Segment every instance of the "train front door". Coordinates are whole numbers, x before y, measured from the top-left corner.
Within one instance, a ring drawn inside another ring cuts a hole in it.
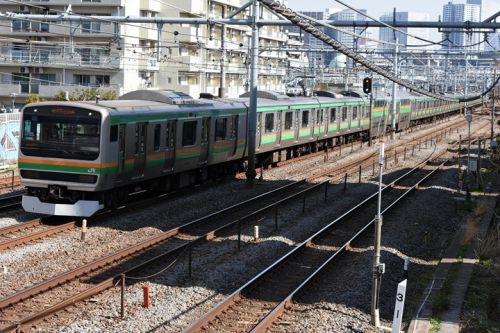
[[[136,125],[135,134],[134,163],[133,178],[138,178],[144,176],[144,171],[146,159],[146,135],[147,123],[137,123]]]
[[[200,157],[199,164],[202,165],[207,164],[208,160],[209,150],[210,149],[209,144],[209,138],[210,128],[211,118],[209,117],[203,117],[202,120],[201,136],[200,141]]]

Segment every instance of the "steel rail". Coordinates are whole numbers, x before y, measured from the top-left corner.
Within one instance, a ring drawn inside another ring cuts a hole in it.
[[[75,278],[103,267],[110,263],[122,259],[131,254],[137,253],[153,245],[157,245],[164,239],[172,237],[179,233],[180,229],[185,226],[187,231],[194,222],[200,222],[210,218],[216,217],[220,213],[239,207],[240,203],[204,217],[146,240],[147,244],[142,243],[131,246],[123,250],[100,259],[81,267],[59,275],[51,279],[0,300],[0,309],[18,302],[31,296],[62,284]],[[114,281],[119,277],[118,276],[108,279],[84,292],[83,294],[76,295],[65,301],[55,305],[44,311],[35,315],[23,319],[18,324],[27,324],[36,321],[62,309],[68,305],[96,294],[114,285]],[[162,261],[167,257],[182,253],[187,247],[192,246],[203,240],[211,239],[218,232],[232,226],[226,225],[199,237],[190,243],[182,245],[172,250],[157,256],[125,272],[127,274],[134,271],[142,269],[147,266],[157,262]],[[287,185],[245,201],[245,203],[251,202],[263,197],[274,193],[284,188],[288,188],[294,185],[303,183],[303,180]],[[267,206],[260,210],[239,219],[240,221],[263,212],[272,206]],[[288,200],[320,186],[326,182],[323,182],[292,196]],[[12,330],[15,326],[10,326],[0,331],[5,332]],[[170,237],[168,237],[167,233],[171,233]],[[286,198],[279,202],[286,201]]]
[[[43,230],[36,232],[20,237],[8,240],[0,243],[0,251],[31,242],[37,240],[51,236],[59,233],[68,231],[76,228],[78,222],[74,221],[57,226],[52,226]],[[33,223],[32,227],[43,225],[41,222],[39,224]],[[28,225],[26,228],[19,229],[16,231],[23,230],[30,227]]]
[[[0,236],[8,235],[8,234],[21,231],[27,229],[36,227],[42,224],[42,220],[40,219],[35,219],[26,222],[13,225],[1,228],[0,231]]]
[[[280,265],[304,248],[309,246],[316,238],[322,235],[348,216],[350,216],[378,196],[377,191],[361,202],[307,239],[269,267],[260,273],[220,303],[199,320],[187,328],[184,332],[194,332],[200,330],[224,311],[228,309],[235,301],[243,297],[243,293],[273,271]],[[394,187],[396,183],[406,178],[417,170],[421,169],[422,165],[426,165],[433,158],[428,158],[406,173],[382,188],[384,192]],[[343,249],[348,245],[373,223],[374,218],[361,230],[340,248]],[[263,323],[257,325],[252,332],[259,332],[258,327],[265,328],[270,318],[275,318],[269,313],[265,318]],[[271,313],[275,314],[283,308],[292,297],[289,296],[276,307]],[[333,256],[329,258],[327,262],[322,264],[320,268],[325,267],[340,251],[336,251]],[[300,288],[313,277],[311,276],[297,288],[293,292]],[[394,204],[390,204],[384,211],[394,206]],[[409,190],[404,193],[402,197],[405,197],[409,192]],[[420,180],[412,189],[422,182]],[[430,175],[426,175],[425,180]],[[397,200],[398,202],[401,198],[400,196]]]

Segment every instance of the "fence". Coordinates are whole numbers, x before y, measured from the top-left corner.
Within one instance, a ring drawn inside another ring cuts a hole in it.
[[[21,113],[4,113],[0,115],[0,162],[4,164],[13,164],[17,162],[19,148],[20,126]]]

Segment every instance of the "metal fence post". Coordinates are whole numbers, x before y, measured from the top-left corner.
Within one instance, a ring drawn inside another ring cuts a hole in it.
[[[359,181],[357,182],[361,183],[362,171],[362,167],[360,164],[359,169]]]
[[[120,315],[122,320],[123,319],[125,315],[125,279],[125,274],[121,274],[121,310]]]

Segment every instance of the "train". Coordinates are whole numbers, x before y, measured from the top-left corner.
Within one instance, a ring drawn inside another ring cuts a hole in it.
[[[124,94],[118,100],[77,102],[40,102],[26,105],[22,111],[18,165],[22,183],[27,188],[22,200],[24,211],[52,215],[88,217],[104,209],[117,207],[132,193],[142,189],[166,192],[219,176],[236,172],[244,168],[248,149],[247,140],[249,96],[220,99],[205,95],[197,100],[183,93],[169,90],[139,90]],[[274,163],[341,143],[356,137],[377,136],[390,129],[391,103],[389,99],[374,99],[370,113],[370,99],[359,97],[338,97],[328,92],[317,92],[313,97],[290,97],[279,93],[258,91],[256,146],[256,164]],[[405,129],[413,123],[425,121],[460,109],[460,102],[447,102],[419,96],[409,95],[397,100],[396,130]]]

